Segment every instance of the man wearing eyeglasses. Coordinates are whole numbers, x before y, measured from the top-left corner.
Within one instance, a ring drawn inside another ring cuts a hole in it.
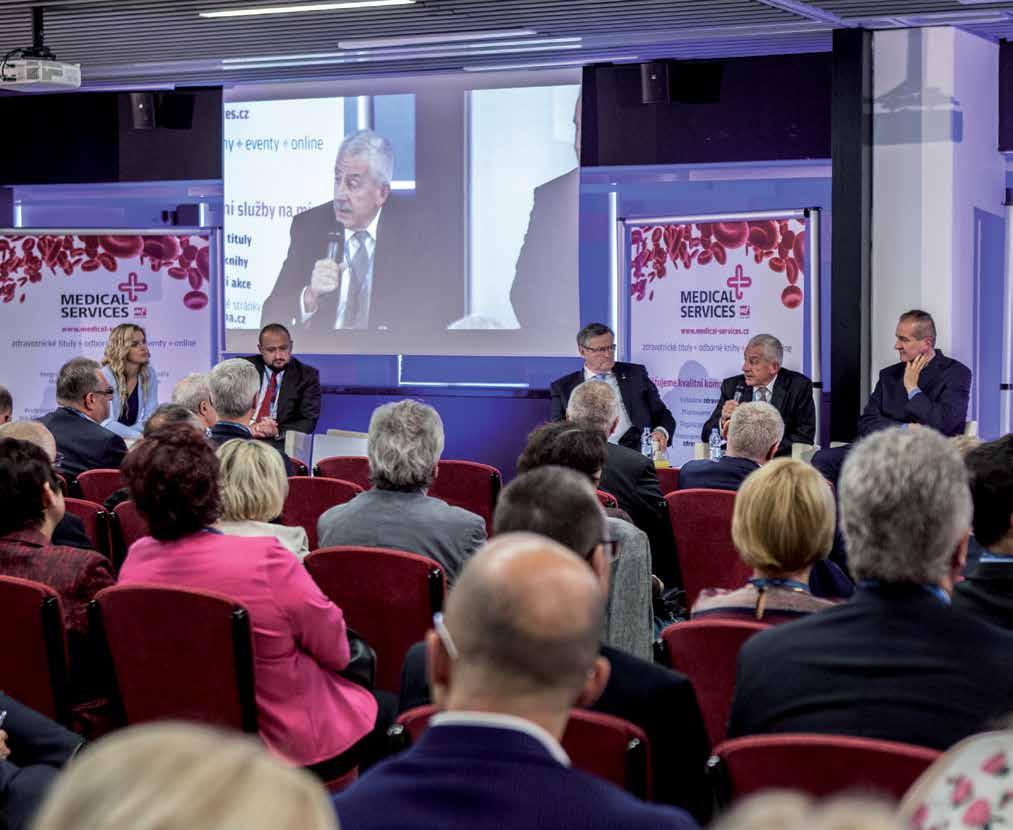
[[[550,387],[552,402],[552,420],[564,420],[570,395],[577,386],[585,381],[594,379],[606,382],[620,399],[619,423],[608,440],[637,450],[641,450],[641,437],[645,426],[651,429],[653,439],[665,450],[675,429],[675,419],[661,399],[657,389],[643,365],[615,361],[615,333],[603,323],[591,323],[581,329],[577,336],[578,351],[584,362],[584,367],[553,382]]]
[[[298,338],[306,346],[333,352],[334,331],[356,330],[402,330],[411,325],[444,325],[462,309],[445,309],[452,292],[441,290],[418,275],[451,270],[425,264],[428,257],[444,253],[448,246],[426,236],[414,213],[414,194],[393,194],[391,188],[395,162],[393,147],[387,139],[370,130],[360,130],[344,137],[335,162],[333,199],[297,215],[291,223],[289,250],[272,292],[263,305],[260,324],[280,323],[304,335]]]
[[[82,356],[69,361],[61,367],[56,384],[56,400],[60,407],[39,419],[55,437],[58,452],[63,458],[60,471],[66,478],[75,479],[82,472],[93,469],[118,469],[126,452],[126,445],[120,436],[101,426],[101,422],[109,417],[110,403],[114,391],[102,375],[99,364],[94,360]]]

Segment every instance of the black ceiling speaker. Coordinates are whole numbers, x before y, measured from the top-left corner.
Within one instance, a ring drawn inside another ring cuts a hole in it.
[[[641,103],[648,104],[667,103],[671,100],[670,95],[669,72],[669,61],[653,61],[640,64],[641,84]]]
[[[150,130],[155,128],[155,108],[154,95],[150,92],[133,92],[129,94],[131,110],[131,120],[133,129],[144,130]]]
[[[720,61],[685,61],[664,60],[640,63],[641,87],[641,103],[654,104],[676,102],[697,104],[714,103],[719,102],[724,69]]]

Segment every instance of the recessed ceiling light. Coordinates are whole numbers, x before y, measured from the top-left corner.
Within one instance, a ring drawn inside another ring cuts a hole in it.
[[[417,0],[346,0],[342,2],[317,3],[281,6],[267,6],[198,12],[198,16],[206,18],[224,18],[327,11],[414,5]]]
[[[519,29],[421,35],[411,36],[400,36],[384,38],[364,38],[344,40],[339,41],[338,46],[343,49],[359,49],[393,47],[407,45],[414,45],[450,43],[485,40],[512,37],[525,37],[537,34],[536,30],[525,28]]]
[[[575,60],[514,64],[468,66],[461,67],[464,71],[469,72],[504,71],[525,69],[579,67],[590,61],[588,58],[575,58]],[[638,56],[627,55],[611,57],[599,60],[611,62],[632,61],[639,60]]]

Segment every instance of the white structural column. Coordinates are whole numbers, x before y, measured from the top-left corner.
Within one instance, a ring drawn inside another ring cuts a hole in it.
[[[871,326],[872,382],[881,368],[896,361],[893,333],[898,314],[918,306],[935,317],[941,349],[974,369],[974,296],[976,257],[976,216],[983,212],[1003,216],[1005,162],[997,149],[998,45],[950,26],[876,32],[873,41],[873,69],[874,81]]]

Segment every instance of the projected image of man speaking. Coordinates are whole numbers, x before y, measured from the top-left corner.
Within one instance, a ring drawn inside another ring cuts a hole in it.
[[[391,193],[395,156],[389,140],[366,128],[346,136],[339,148],[334,170],[334,199],[297,215],[292,222],[290,247],[272,292],[263,306],[261,324],[278,322],[319,335],[333,330],[390,329],[398,327],[398,287],[399,275],[406,272],[411,254],[397,234],[410,224],[410,200]]]

